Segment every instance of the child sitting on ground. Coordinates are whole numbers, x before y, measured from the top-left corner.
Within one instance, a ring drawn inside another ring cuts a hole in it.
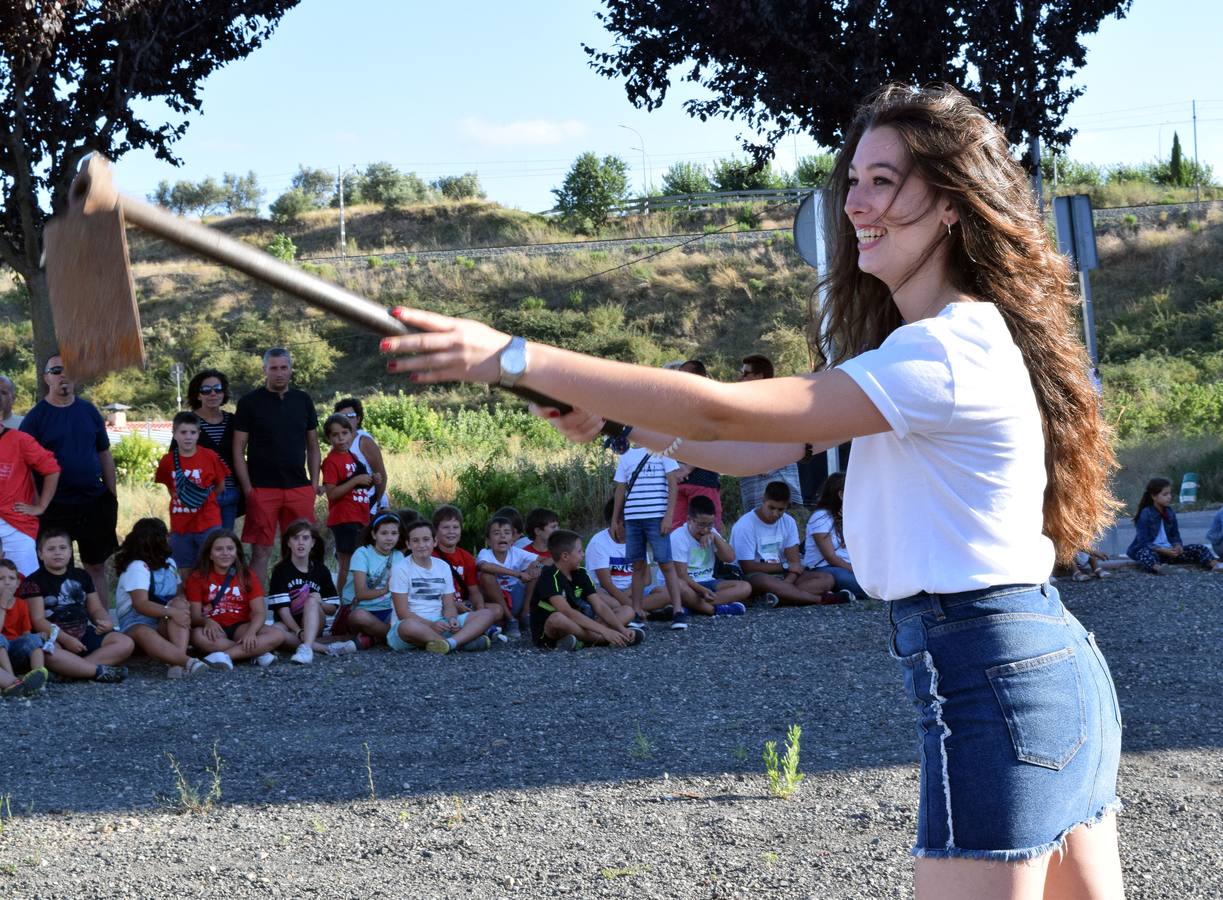
[[[615,507],[610,527],[611,537],[626,544],[626,555],[632,567],[631,600],[637,622],[645,621],[644,592],[649,579],[647,548],[662,572],[672,609],[672,629],[681,630],[687,628],[687,615],[683,608],[679,583],[672,560],[669,534],[673,527],[673,516],[678,488],[678,463],[668,456],[653,453],[642,446],[629,450],[621,456],[615,474]]]
[[[133,640],[137,648],[150,658],[166,665],[168,679],[195,675],[207,668],[202,661],[187,654],[190,635],[190,610],[184,595],[165,524],[159,518],[143,518],[136,522],[115,555],[115,569],[120,573],[116,590],[116,614],[121,632]]]
[[[1136,535],[1125,553],[1145,571],[1154,574],[1160,574],[1165,563],[1196,563],[1213,572],[1223,572],[1223,566],[1210,547],[1202,544],[1182,545],[1176,514],[1172,506],[1172,484],[1167,478],[1155,477],[1148,482],[1134,518]]]
[[[485,633],[501,615],[490,608],[461,613],[456,606],[451,567],[443,560],[434,557],[435,539],[433,524],[422,519],[406,527],[410,555],[396,563],[392,571],[390,586],[394,609],[387,635],[388,646],[401,652],[416,647],[423,647],[432,653],[447,654],[453,650],[478,651],[488,650],[492,642]]]
[[[316,526],[307,520],[300,518],[283,531],[281,541],[281,558],[272,571],[269,581],[268,606],[273,618],[273,626],[284,632],[283,647],[294,650],[291,661],[306,665],[313,661],[315,651],[333,655],[342,655],[356,651],[356,645],[352,640],[326,641],[319,638],[325,621],[324,605],[334,609],[338,604],[337,592],[330,572],[324,562],[325,544]]]
[[[547,545],[548,538],[559,526],[559,518],[556,512],[547,508],[537,507],[530,511],[525,520],[525,535],[531,540],[520,548],[540,558],[541,564],[545,565],[551,561]]]
[[[5,696],[32,697],[43,691],[49,675],[43,664],[42,639],[37,635],[32,633],[27,604],[15,595],[20,583],[20,575],[15,563],[11,559],[0,558],[0,688]],[[24,679],[16,676],[17,671],[26,672]]]
[[[542,568],[537,557],[513,545],[513,526],[510,518],[494,516],[486,527],[486,546],[476,557],[482,592],[486,598],[501,597],[510,614],[506,629],[507,637],[519,638],[523,627],[528,624],[530,592]]]
[[[342,597],[345,604],[352,607],[348,619],[348,628],[358,636],[360,647],[368,648],[372,643],[386,638],[393,613],[392,599],[389,588],[390,577],[395,565],[404,559],[406,547],[406,537],[399,517],[392,513],[379,513],[364,530],[361,539],[361,544],[353,555]]]
[[[472,611],[485,608],[486,602],[480,586],[475,557],[467,550],[459,546],[462,534],[462,513],[456,506],[444,505],[435,510],[432,519],[436,542],[433,555],[447,563],[453,573],[453,584],[457,606],[460,612]],[[499,620],[508,618],[508,611],[502,602],[486,604],[498,614]]]
[[[842,516],[845,474],[836,472],[828,475],[823,484],[814,509],[806,527],[803,549],[803,565],[806,572],[824,572],[834,579],[834,592],[846,601],[867,596],[854,575],[849,553],[844,543]]]
[[[222,524],[217,496],[223,490],[229,470],[219,455],[212,450],[198,445],[201,430],[199,417],[194,412],[178,412],[173,419],[173,439],[170,450],[159,461],[154,480],[166,486],[170,496],[170,545],[173,558],[180,572],[189,573],[199,556],[204,541],[208,533]]]
[[[1101,562],[1109,560],[1109,555],[1094,549],[1090,549],[1076,552],[1074,560],[1074,571],[1072,575],[1072,581],[1085,581],[1095,577],[1100,579],[1110,577],[1110,573],[1101,566]]]
[[[234,662],[249,659],[264,668],[275,662],[274,650],[283,642],[284,632],[267,624],[264,592],[257,576],[247,565],[242,546],[236,534],[229,530],[216,529],[206,539],[196,566],[186,585],[186,594],[191,610],[191,642],[206,655],[203,660],[211,669],[232,670]]]
[[[739,565],[751,584],[753,593],[765,606],[792,605],[796,606],[841,603],[845,600],[830,593],[834,583],[832,576],[823,572],[803,572],[799,550],[799,536],[796,521],[786,512],[791,498],[791,490],[784,481],[771,481],[766,486],[759,506],[745,513],[732,527],[731,540]]]
[[[511,546],[522,550],[531,540],[524,532],[525,524],[522,515],[516,507],[510,506],[503,506],[493,513],[492,518],[506,518],[511,522],[512,534]]]
[[[642,630],[629,628],[634,612],[631,606],[619,604],[595,588],[582,564],[583,554],[581,537],[573,531],[556,530],[549,539],[549,548],[554,564],[543,569],[535,586],[530,609],[530,624],[532,639],[536,646],[575,650],[587,644],[605,644],[617,647],[635,646],[645,638]]]
[[[61,677],[111,683],[121,682],[127,676],[127,669],[121,665],[133,652],[134,644],[131,638],[115,631],[113,622],[98,595],[89,573],[72,565],[72,549],[68,531],[52,525],[40,533],[36,546],[41,566],[21,583],[19,594],[28,605],[32,631],[43,636],[47,669]]]
[[[625,545],[612,537],[609,527],[598,532],[590,538],[585,547],[585,568],[598,588],[622,605],[631,606],[632,567],[627,558]],[[670,606],[670,599],[660,572],[655,568],[653,578],[644,590],[643,605],[646,612]],[[603,508],[604,521],[610,526],[615,510],[615,499],[609,499]],[[642,627],[635,619],[629,627]]]
[[[687,609],[702,615],[742,615],[747,611],[743,601],[750,599],[752,588],[748,582],[740,580],[718,580],[714,573],[717,560],[727,563],[735,563],[735,552],[715,528],[716,507],[709,497],[697,494],[690,497],[687,505],[688,517],[686,523],[671,533],[672,554],[684,604]]]
[[[352,421],[343,414],[336,413],[328,417],[324,424],[324,435],[332,448],[322,465],[321,476],[329,506],[326,524],[334,536],[338,583],[345,584],[351,557],[358,546],[362,530],[369,523],[373,493],[380,480],[379,475],[370,473],[366,467],[350,450],[356,434]]]

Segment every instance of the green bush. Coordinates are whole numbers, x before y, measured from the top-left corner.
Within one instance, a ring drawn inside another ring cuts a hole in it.
[[[313,199],[300,189],[294,187],[281,195],[271,204],[269,208],[273,221],[279,224],[295,223],[301,215],[315,207]]]
[[[712,191],[712,185],[703,165],[689,162],[674,162],[663,176],[662,190],[664,195],[676,195],[704,193]]]
[[[130,433],[111,446],[111,450],[115,465],[117,477],[122,481],[129,484],[148,484],[152,482],[158,462],[166,451],[156,442],[137,433]]]
[[[297,248],[289,236],[283,233],[277,233],[265,249],[271,255],[286,262],[291,262],[295,259],[297,252]]]
[[[556,200],[556,207],[571,227],[578,231],[594,231],[607,224],[613,207],[625,200],[628,190],[628,166],[621,158],[609,155],[600,160],[593,152],[585,152],[575,161],[567,174],[561,187],[552,190]]]
[[[480,184],[477,172],[468,172],[460,176],[443,176],[432,182],[432,187],[448,200],[483,199],[486,195]]]
[[[501,456],[514,445],[529,449],[555,449],[565,446],[565,440],[544,421],[532,415],[523,407],[498,404],[486,409],[458,409],[439,414],[426,399],[401,394],[377,395],[366,400],[364,425],[381,445],[394,453],[411,450],[414,444],[423,444],[435,451],[461,451]]]

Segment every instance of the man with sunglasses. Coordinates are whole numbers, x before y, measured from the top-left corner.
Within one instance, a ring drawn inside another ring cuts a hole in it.
[[[48,392],[22,420],[21,429],[54,455],[61,471],[54,497],[40,516],[40,527],[57,526],[67,531],[76,545],[81,564],[92,580],[100,596],[110,596],[105,564],[118,547],[116,532],[118,509],[115,466],[103,418],[94,405],[76,396],[74,382],[66,371],[61,357],[57,353],[47,360],[42,374]]]

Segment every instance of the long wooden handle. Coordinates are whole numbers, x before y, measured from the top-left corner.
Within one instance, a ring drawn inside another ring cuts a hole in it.
[[[177,216],[159,207],[111,191],[109,184],[105,184],[98,170],[92,169],[79,188],[74,184],[74,202],[90,205],[89,193],[97,188],[96,202],[104,203],[111,199],[121,208],[126,221],[150,233],[211,260],[237,270],[262,283],[296,297],[311,305],[331,312],[348,321],[381,335],[393,336],[411,333],[410,329],[373,301],[303,271],[241,241],[231,238],[219,231]],[[526,388],[515,387],[507,389],[529,401],[568,413],[573,407]],[[619,423],[607,422],[602,433],[612,436],[620,434],[624,427]]]

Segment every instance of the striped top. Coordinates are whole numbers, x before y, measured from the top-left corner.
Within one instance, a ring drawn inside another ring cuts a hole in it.
[[[669,495],[668,474],[679,468],[679,463],[670,458],[651,453],[645,448],[638,447],[630,450],[621,457],[614,478],[617,483],[627,485],[644,457],[648,457],[630,490],[626,493],[624,505],[624,521],[652,519],[661,519],[666,513]]]

